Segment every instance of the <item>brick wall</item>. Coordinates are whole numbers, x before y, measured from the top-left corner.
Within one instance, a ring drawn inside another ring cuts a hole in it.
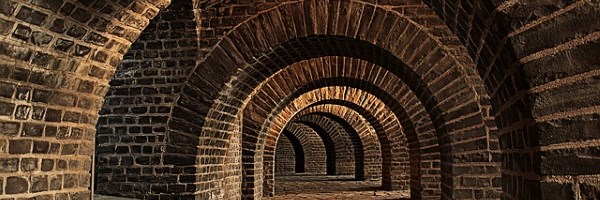
[[[600,174],[593,165],[597,165],[599,161],[597,156],[589,155],[598,148],[597,141],[599,137],[590,135],[593,131],[584,127],[597,127],[598,99],[597,81],[598,62],[597,57],[591,56],[597,54],[598,36],[597,32],[598,22],[597,18],[600,13],[598,1],[563,1],[541,2],[536,1],[516,2],[505,1],[494,3],[484,2],[426,1],[457,35],[477,65],[477,69],[484,82],[493,106],[491,111],[497,125],[503,153],[502,166],[502,183],[503,199],[570,199],[579,198],[584,184]]]
[[[275,175],[288,175],[297,173],[296,168],[296,156],[295,149],[292,143],[284,133],[278,139],[276,147],[275,162]]]
[[[406,13],[427,16],[417,22],[398,13],[405,11],[403,5],[374,5],[363,2],[351,2],[337,1],[326,3],[307,2],[292,2],[263,8],[268,9],[229,29],[222,37],[217,34],[218,41],[208,49],[209,53],[201,63],[202,69],[219,69],[218,60],[229,68],[244,70],[235,74],[221,74],[210,83],[232,81],[227,84],[217,84],[215,92],[210,92],[219,103],[215,107],[237,108],[250,97],[255,87],[268,78],[273,72],[295,62],[329,54],[357,57],[379,65],[404,80],[409,80],[408,85],[411,90],[416,92],[419,101],[425,102],[426,114],[431,116],[435,136],[441,144],[441,159],[451,163],[440,165],[443,178],[442,190],[448,198],[455,192],[472,197],[477,193],[484,193],[490,197],[499,196],[499,185],[476,189],[466,186],[454,187],[454,182],[459,183],[461,178],[471,176],[481,178],[483,174],[468,170],[469,162],[480,166],[486,171],[484,175],[490,183],[499,177],[499,150],[496,136],[492,134],[496,127],[490,122],[489,115],[484,112],[489,106],[481,80],[476,76],[472,61],[466,56],[466,52],[460,46],[456,37],[441,38],[452,34],[450,30],[431,33],[428,27],[443,28],[445,24],[425,5],[416,3],[413,7],[419,7],[424,9]],[[206,121],[226,122],[228,117],[218,113],[236,113],[241,110],[229,109],[208,110]],[[225,125],[216,129],[206,129],[202,137],[209,137],[220,134],[220,130],[229,128]],[[459,132],[472,131],[470,137],[474,140],[454,140],[453,137],[462,137]],[[353,39],[341,37],[303,37],[321,34],[345,35]],[[459,177],[452,177],[452,170],[470,171]],[[398,38],[388,45],[374,47],[364,44],[388,44],[389,38]],[[219,142],[206,149],[220,150]],[[393,37],[379,32],[399,33]],[[348,49],[365,51],[348,53]],[[446,43],[453,43],[451,48],[446,48]],[[360,21],[345,20],[359,17]],[[229,16],[226,8],[223,17]],[[403,66],[402,62],[407,65],[403,68],[390,66]],[[208,176],[218,179],[219,175],[213,175]],[[219,27],[219,23],[215,23],[215,30]],[[384,57],[391,54],[396,58]],[[452,98],[457,101],[443,101]],[[333,13],[331,17],[323,13]],[[224,22],[220,18],[214,22]],[[427,156],[433,160],[435,155]],[[477,98],[481,101],[470,101]],[[455,154],[454,148],[459,149]]]
[[[297,116],[306,117],[304,116],[315,115],[334,121],[342,126],[346,132],[350,134],[352,139],[358,138],[358,141],[353,140],[354,146],[356,146],[355,151],[364,154],[362,155],[356,155],[357,165],[355,169],[362,170],[363,177],[360,176],[361,171],[356,171],[356,179],[381,179],[382,160],[381,147],[374,128],[370,124],[364,117],[351,108],[339,105],[328,104],[326,105],[315,105],[308,107],[297,114]]]
[[[196,180],[192,176],[176,173],[171,174],[171,168],[164,159],[163,154],[168,141],[167,125],[175,101],[189,72],[196,65],[197,47],[197,37],[191,1],[177,1],[159,13],[142,33],[137,41],[133,43],[116,72],[110,83],[110,88],[105,98],[105,103],[102,108],[97,127],[96,171],[97,175],[96,184],[98,193],[104,194],[142,198],[150,194],[167,193],[167,185],[171,182],[187,179],[192,182]]]
[[[325,145],[320,137],[315,130],[303,124],[297,123],[291,123],[285,128],[298,139],[302,145],[302,147],[304,154],[304,161],[305,169],[304,173],[309,174],[327,174],[327,154]]]
[[[170,2],[166,1],[73,1],[54,0],[50,1],[25,1],[3,0],[0,4],[0,167],[0,198],[77,199],[90,199],[92,159],[94,147],[95,126],[103,98],[108,89],[108,81],[131,44],[154,16]]]
[[[328,138],[331,142],[333,152],[334,150],[335,158],[327,158],[330,159],[335,159],[334,163],[333,161],[334,166],[327,166],[331,168],[335,167],[332,173],[329,173],[331,170],[328,169],[328,174],[331,175],[355,175],[356,157],[351,139],[349,134],[345,132],[345,130],[337,124],[331,121],[326,118],[315,116],[310,117],[301,117],[292,121],[302,123],[311,127],[317,132],[322,131],[319,135],[323,138]]]
[[[413,197],[460,199],[486,198],[525,199],[562,199],[587,198],[598,194],[598,105],[598,15],[599,1],[454,1],[450,0],[384,1],[195,1],[175,13],[186,13],[185,19],[169,18],[171,11],[164,12],[154,28],[149,21],[170,3],[166,0],[111,0],[107,1],[35,0],[5,0],[0,3],[0,169],[0,198],[87,199],[90,195],[92,159],[95,133],[99,143],[99,180],[108,188],[107,180],[114,181],[112,191],[123,191],[121,195],[140,196],[160,193],[162,198],[189,197],[194,193],[200,198],[239,198],[242,179],[241,162],[253,164],[244,173],[256,171],[255,183],[242,186],[248,189],[262,184],[262,152],[274,151],[278,132],[263,131],[282,129],[293,116],[285,111],[287,105],[300,106],[280,93],[300,95],[302,91],[334,86],[353,86],[376,95],[397,119],[381,118],[368,119],[370,124],[382,124],[377,132],[401,133],[387,139],[407,146],[409,164]],[[345,68],[291,71],[303,76],[282,76],[269,83],[271,76],[296,63],[326,56],[321,65],[306,61],[308,68],[340,64]],[[163,184],[133,188],[122,181],[138,182],[149,172],[161,174]],[[198,40],[199,53],[188,54],[194,47],[179,42]],[[189,37],[177,39],[183,20]],[[403,145],[386,146],[384,141],[381,152]],[[322,77],[322,81],[305,81],[311,77]],[[383,177],[391,174],[382,165]],[[293,80],[300,84],[286,88]],[[134,44],[144,28],[146,33]],[[131,172],[132,176],[112,176]],[[264,96],[281,97],[272,101]],[[270,114],[280,112],[287,117]]]
[[[385,90],[408,90],[408,88],[401,89],[404,85],[394,75],[377,76],[375,72],[370,76],[362,78],[368,80],[387,80],[387,85],[376,86],[354,79],[342,77],[352,77],[352,74],[342,75],[330,75],[326,73],[319,73],[318,70],[344,71],[345,67],[352,68],[357,65],[368,70],[376,66],[361,62],[355,62],[351,59],[331,57],[327,58],[314,59],[304,62],[296,63],[279,73],[262,87],[269,88],[275,88],[296,89],[300,92],[295,92],[283,90],[278,94],[267,92],[259,92],[249,105],[254,107],[250,110],[269,111],[269,106],[277,108],[281,106],[271,105],[279,99],[284,99],[279,105],[290,105],[290,109],[300,109],[309,99],[299,97],[305,91],[309,91],[314,88],[318,88],[332,83],[327,81],[328,76],[342,76],[337,78],[344,81],[333,84],[345,85],[371,91],[381,98],[369,97],[373,101],[386,101],[381,104],[371,104],[362,108],[356,105],[356,109],[364,109],[363,113],[367,113],[376,106],[388,105],[393,108],[400,108],[394,99],[404,99],[403,105],[410,105],[410,115],[406,110],[398,109],[387,113],[381,111],[382,107],[377,107],[377,117],[371,118],[372,125],[377,124],[378,131],[381,135],[380,142],[387,145],[391,144],[388,140],[392,140],[398,145],[392,145],[387,147],[403,147],[403,138],[413,137],[412,142],[416,143],[420,142],[426,145],[422,159],[417,156],[420,147],[412,145],[414,160],[414,181],[419,182],[423,177],[423,182],[415,185],[414,192],[420,194],[422,189],[428,195],[435,197],[439,187],[435,187],[439,179],[439,165],[435,163],[439,156],[433,151],[438,141],[431,135],[431,122],[427,122],[428,118],[423,113],[423,108],[418,106],[418,100],[412,99],[417,97],[409,96],[402,92],[393,93],[402,97],[393,97],[384,91],[375,89],[382,87],[392,87]],[[274,120],[285,119],[274,124],[275,127],[279,127],[286,123],[285,118],[291,117],[290,113],[269,113],[247,114],[248,118],[254,121],[261,118],[255,116],[279,116]],[[402,178],[389,178],[392,173],[387,173],[386,186],[408,186],[400,182],[395,182],[392,180],[402,180]],[[393,150],[403,155],[397,155],[398,162],[407,163],[409,154],[404,150]],[[406,137],[402,133],[399,121],[394,116],[408,116],[401,121],[401,125],[407,128]],[[420,121],[419,130],[409,129],[412,127],[409,120]],[[344,97],[361,104],[369,102],[357,101],[356,97],[348,97]],[[262,122],[251,122],[244,127],[255,127],[254,123],[263,124]],[[391,152],[385,152],[388,157],[387,163],[391,163]],[[325,92],[321,98],[326,99],[331,93]],[[290,101],[296,99],[303,104],[297,104]],[[300,87],[306,81],[308,86]],[[421,169],[420,162],[426,162]],[[245,134],[250,133],[252,129],[248,129]],[[408,167],[405,165],[394,165],[400,167]],[[403,176],[408,174],[396,173]],[[303,77],[312,77],[309,80]],[[324,80],[321,82],[311,80]],[[421,178],[420,174],[426,174]],[[383,165],[384,167],[393,165]],[[273,119],[264,119],[268,121]]]

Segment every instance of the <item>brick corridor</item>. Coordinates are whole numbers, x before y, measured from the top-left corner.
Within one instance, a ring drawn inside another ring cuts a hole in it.
[[[352,176],[327,176],[317,175],[313,176],[309,175],[303,175],[301,176],[284,176],[276,177],[275,190],[276,190],[275,197],[265,198],[272,200],[297,199],[409,199],[409,191],[386,191],[381,189],[381,182],[378,180],[355,181]]]
[[[0,200],[123,200],[116,197],[149,200],[183,200],[300,199],[397,199],[406,198],[428,200],[448,199],[485,200],[600,199],[600,50],[600,0],[496,0],[492,1],[444,0],[0,0]],[[381,181],[354,181],[340,175],[352,175],[359,180],[376,179]]]

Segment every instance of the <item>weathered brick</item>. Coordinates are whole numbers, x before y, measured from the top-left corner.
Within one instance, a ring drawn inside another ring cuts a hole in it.
[[[83,57],[85,57],[91,50],[92,49],[86,46],[79,45],[75,45],[75,48],[73,52],[73,55]]]
[[[63,181],[63,175],[54,175],[56,176],[50,176],[49,178],[50,180],[49,185],[49,189],[52,190],[58,190],[62,189]]]
[[[3,19],[0,19],[0,35],[5,35],[9,34],[12,30],[13,27],[15,23],[11,21]]]
[[[52,171],[50,170],[54,169],[54,160],[50,159],[43,159],[41,163],[41,170],[44,171]]]
[[[26,154],[31,152],[31,148],[32,142],[31,140],[21,139],[19,140],[10,140],[9,143],[9,153],[12,154]]]
[[[46,20],[47,16],[47,15],[43,13],[32,9],[28,7],[21,7],[21,8],[17,14],[16,17],[17,18],[35,25],[40,25]]]
[[[76,8],[71,15],[74,19],[82,23],[86,23],[87,22],[91,19],[92,15],[89,15],[87,11],[82,8]]]
[[[579,183],[580,193],[582,198],[585,199],[596,199],[600,198],[600,183],[586,180],[585,182]]]
[[[17,6],[18,5],[14,2],[9,0],[5,1],[0,2],[0,13],[1,13],[7,16],[11,16],[14,12]]]
[[[37,45],[44,45],[49,44],[49,42],[54,38],[50,35],[42,32],[36,31],[34,31],[31,38],[32,42]]]
[[[572,184],[568,183],[545,182],[542,182],[541,187],[542,189],[543,199],[557,199],[555,200],[564,199],[574,199],[574,193],[573,189],[574,189]]]
[[[22,105],[21,105],[17,106],[17,107],[14,115],[16,119],[20,119],[22,120],[27,119],[31,110],[31,107]]]
[[[15,108],[15,105],[11,103],[8,103],[0,102],[0,116],[3,115],[7,116],[12,114]]]
[[[7,136],[16,136],[19,132],[21,125],[20,123],[16,122],[0,122],[0,135]]]
[[[35,171],[38,167],[38,159],[34,158],[21,158],[20,166],[20,170],[24,172],[28,172]]]
[[[5,193],[8,194],[16,194],[23,193],[27,191],[29,186],[27,179],[20,177],[12,176],[14,177],[8,177],[6,180],[6,184]]]
[[[66,24],[65,26],[65,21],[62,19],[55,19],[49,27],[49,31],[50,30],[56,33],[64,33],[67,29]]]
[[[27,137],[39,137],[43,135],[44,129],[44,125],[40,124],[32,123],[25,123],[23,124],[23,128],[21,134],[21,135]]]
[[[48,9],[55,13],[58,12],[61,7],[63,3],[63,1],[61,0],[34,0],[30,2],[34,5],[40,6],[44,8]]]
[[[5,173],[13,173],[18,171],[19,161],[19,159],[17,158],[3,158],[1,159],[0,160],[0,172]]]
[[[38,192],[47,191],[48,189],[48,177],[46,176],[33,176],[31,179],[31,186],[30,191],[33,192]]]

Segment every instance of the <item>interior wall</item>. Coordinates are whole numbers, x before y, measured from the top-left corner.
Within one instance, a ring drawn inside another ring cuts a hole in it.
[[[188,175],[179,173],[174,170],[170,160],[165,160],[163,153],[169,140],[167,126],[172,112],[172,108],[186,80],[189,73],[196,63],[198,43],[198,39],[191,0],[178,0],[162,11],[154,18],[124,56],[114,75],[109,83],[110,87],[104,99],[97,126],[96,143],[96,191],[101,194],[142,198],[146,198],[153,194],[168,193],[169,189],[167,185],[180,182],[192,181],[193,174]],[[194,188],[186,189],[184,184],[180,192],[184,192]]]
[[[289,139],[283,133],[277,141],[275,159],[275,176],[282,175],[290,175],[296,173],[296,156],[293,145]]]

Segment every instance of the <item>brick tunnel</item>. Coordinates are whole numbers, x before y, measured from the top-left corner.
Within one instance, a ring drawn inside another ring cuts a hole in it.
[[[485,1],[449,0],[0,0],[0,200],[171,199],[575,199],[600,199],[600,55],[600,0],[507,0]]]

